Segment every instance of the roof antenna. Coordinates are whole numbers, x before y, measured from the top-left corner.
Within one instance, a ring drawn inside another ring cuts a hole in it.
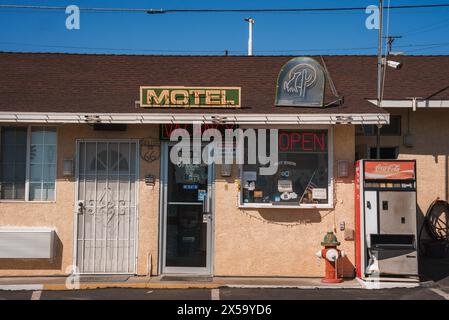
[[[253,55],[252,42],[252,37],[253,25],[255,22],[255,20],[250,17],[246,18],[245,17],[244,21],[248,22],[249,26],[248,44],[248,56],[252,56]]]

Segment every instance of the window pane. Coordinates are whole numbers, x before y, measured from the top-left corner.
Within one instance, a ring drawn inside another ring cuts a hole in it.
[[[33,127],[31,134],[30,163],[30,200],[54,200],[54,195],[56,172],[56,128],[52,127]]]
[[[30,167],[30,181],[35,182],[41,182],[42,180],[42,175],[43,165],[41,164],[31,164]]]
[[[44,139],[44,144],[49,145],[56,145],[56,128],[52,127],[47,127],[45,132]]]
[[[17,130],[15,131],[16,135],[16,145],[21,145],[26,146],[27,142],[27,127],[20,127],[15,129]]]
[[[15,190],[15,199],[22,200],[24,200],[25,196],[25,184],[24,182],[22,183],[15,183],[14,188],[15,186],[14,192]]]
[[[9,128],[4,127],[3,129],[2,127],[2,136],[1,134],[2,145],[11,144],[15,144],[16,142],[15,136],[16,136],[15,128]]]
[[[14,161],[17,162],[21,162],[26,163],[27,152],[27,148],[26,144],[18,144],[20,145],[16,145],[15,152],[15,157]]]
[[[56,146],[54,145],[45,145],[44,150],[44,160],[43,158],[44,163],[52,163],[52,164],[56,163]]]
[[[30,148],[30,162],[33,163],[42,163],[43,161],[44,155],[43,157],[44,150],[44,146],[42,145],[31,145]]]
[[[29,188],[29,200],[41,200],[42,198],[42,185],[39,181],[39,183],[30,183]]]
[[[31,137],[31,144],[44,144],[44,127],[34,127],[32,128]]]
[[[261,203],[277,205],[324,204],[328,204],[328,145],[327,130],[279,130],[278,135],[278,171],[273,175],[260,175],[259,170],[261,166],[256,164],[248,165],[243,165],[242,184],[242,198],[244,203]],[[267,146],[269,141],[267,137]]]
[[[16,200],[23,200],[24,198],[25,175],[26,161],[26,145],[27,127],[1,127],[0,166],[1,199]]]
[[[8,183],[2,182],[1,187],[1,199],[14,199],[14,184],[12,183]]]
[[[15,162],[14,165],[14,181],[18,181],[24,184],[25,182],[26,177],[26,173],[25,169],[26,167],[26,163],[24,162]]]
[[[43,166],[43,181],[46,182],[53,182],[55,181],[55,177],[56,165],[52,164],[46,164],[44,165]]]
[[[2,170],[1,181],[4,182],[14,182],[15,180],[15,167],[14,163],[3,163],[2,166]]]
[[[54,200],[55,188],[55,184],[53,183],[44,183],[42,193],[43,191],[42,197],[43,195],[42,200],[48,201],[52,201]]]
[[[8,162],[14,162],[16,157],[16,146],[14,145],[8,145],[4,144],[6,145],[2,145],[2,151],[1,155],[2,161],[3,163]]]

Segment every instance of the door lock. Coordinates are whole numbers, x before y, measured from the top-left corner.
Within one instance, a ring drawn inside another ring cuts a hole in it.
[[[77,202],[77,213],[79,214],[83,214],[84,212],[85,207],[84,203],[85,202],[81,200]]]
[[[207,222],[211,220],[211,214],[203,214],[203,223],[209,223]]]

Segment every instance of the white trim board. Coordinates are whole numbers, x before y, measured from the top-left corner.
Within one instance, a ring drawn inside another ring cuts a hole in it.
[[[412,98],[404,100],[382,100],[381,104],[382,108],[414,108],[414,102],[416,104],[415,108],[449,108],[449,100],[420,100],[419,98],[415,98],[415,102]],[[370,99],[369,102],[377,106],[378,104],[376,99]]]
[[[0,112],[0,122],[11,123],[111,123],[134,124],[153,124],[176,123],[190,123],[194,122],[211,123],[259,124],[364,124],[389,124],[389,114],[385,113],[381,113],[361,114],[357,113],[343,114],[320,114],[318,113],[306,114],[214,114],[162,113],[59,113],[55,112],[51,113],[27,112]]]

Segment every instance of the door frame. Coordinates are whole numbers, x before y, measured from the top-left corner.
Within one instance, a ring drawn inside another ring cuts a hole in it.
[[[166,249],[167,219],[166,219],[168,204],[167,194],[168,192],[168,181],[169,147],[175,145],[177,142],[161,141],[160,184],[159,227],[158,274],[177,274],[200,275],[212,275],[213,273],[215,226],[215,164],[213,163],[208,166],[208,189],[208,193],[211,217],[207,231],[206,268],[196,267],[165,267]],[[206,146],[202,143],[202,147]]]
[[[74,196],[73,211],[73,250],[71,273],[77,275],[122,275],[120,274],[129,275],[133,275],[137,274],[138,251],[139,247],[139,209],[140,207],[139,202],[140,194],[139,196],[140,166],[140,139],[75,139],[75,147],[76,145],[74,161],[75,168],[74,172],[75,184]],[[136,209],[135,213],[134,242],[134,258],[132,271],[128,273],[119,272],[119,273],[110,272],[102,273],[96,273],[80,272],[77,267],[78,251],[78,214],[77,209],[79,181],[79,147],[82,142],[129,142],[127,143],[133,142],[136,146],[136,152],[135,156],[136,158],[135,195]]]

